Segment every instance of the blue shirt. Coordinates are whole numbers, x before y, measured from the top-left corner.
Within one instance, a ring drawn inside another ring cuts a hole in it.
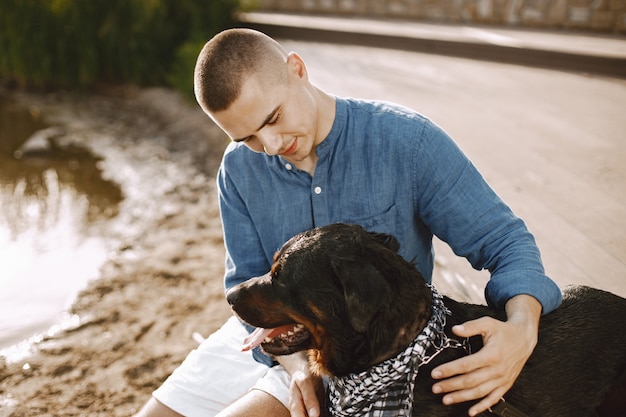
[[[330,133],[317,147],[318,160],[313,177],[280,157],[253,152],[242,143],[231,143],[225,153],[217,177],[220,209],[224,230],[226,254],[225,288],[269,271],[274,253],[292,236],[308,229],[338,222],[359,224],[367,230],[392,234],[400,241],[400,254],[415,265],[427,281],[431,281],[433,266],[433,234],[450,245],[456,254],[467,258],[475,269],[489,269],[491,276],[485,290],[486,301],[499,309],[514,295],[529,294],[542,303],[544,315],[561,303],[561,292],[555,283],[546,276],[534,238],[523,223],[488,185],[477,170],[447,134],[427,118],[411,110],[392,103],[336,98],[336,116]]]

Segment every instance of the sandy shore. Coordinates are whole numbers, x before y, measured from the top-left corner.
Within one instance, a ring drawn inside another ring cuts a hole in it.
[[[149,213],[142,213],[134,224],[133,232],[119,237],[118,242],[101,271],[101,278],[91,283],[79,296],[71,308],[76,322],[68,328],[34,343],[28,356],[13,362],[0,357],[0,417],[45,416],[128,416],[137,411],[157,387],[197,344],[194,333],[206,336],[218,327],[229,314],[222,291],[223,247],[214,189],[214,173],[227,140],[194,105],[171,91],[161,89],[125,90],[113,93],[78,96],[62,94],[13,94],[14,98],[30,106],[37,106],[51,123],[64,126],[68,135],[63,139],[85,144],[97,148],[106,142],[110,159],[118,152],[124,153],[108,170],[122,170],[145,164],[175,172],[176,180],[169,180],[166,187],[153,192]]]

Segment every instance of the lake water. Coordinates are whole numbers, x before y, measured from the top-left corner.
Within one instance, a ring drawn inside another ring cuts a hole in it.
[[[57,128],[49,128],[42,120],[42,116],[36,108],[27,109],[5,101],[0,96],[0,350],[47,330],[64,319],[69,304],[90,279],[97,278],[99,269],[107,258],[108,248],[107,242],[97,227],[117,214],[122,195],[117,185],[102,178],[99,166],[100,159],[81,147],[67,144],[59,146],[54,139],[64,133]]]

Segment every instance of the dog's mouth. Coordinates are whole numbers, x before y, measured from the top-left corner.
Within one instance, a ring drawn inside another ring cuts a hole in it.
[[[285,355],[311,348],[309,331],[301,324],[290,324],[271,329],[258,328],[245,339],[242,349],[244,351],[253,349],[259,345],[267,353],[271,355]]]

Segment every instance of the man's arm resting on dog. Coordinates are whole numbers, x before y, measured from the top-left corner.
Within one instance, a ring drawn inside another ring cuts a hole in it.
[[[324,397],[324,386],[321,378],[311,373],[306,352],[302,351],[291,355],[281,356],[275,358],[287,371],[291,376],[289,408],[292,417],[318,417],[322,415],[320,407],[320,399]]]
[[[534,297],[527,295],[519,295],[510,299],[506,304],[507,322],[502,322],[487,316],[452,328],[455,334],[461,337],[482,335],[484,344],[483,348],[475,354],[444,364],[434,369],[432,373],[434,379],[444,379],[433,386],[433,393],[448,393],[443,397],[444,404],[450,404],[473,400],[483,399],[470,409],[469,414],[474,416],[494,405],[511,388],[537,344],[539,321],[543,307]]]

